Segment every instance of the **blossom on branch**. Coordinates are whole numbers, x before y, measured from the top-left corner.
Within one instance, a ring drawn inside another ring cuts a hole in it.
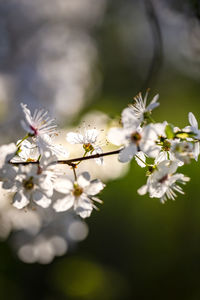
[[[157,101],[159,97],[159,95],[158,94],[154,96],[152,100],[148,106],[146,105],[147,103],[148,91],[147,91],[143,100],[142,95],[140,92],[137,96],[134,97],[135,103],[130,105],[130,108],[133,114],[136,118],[142,122],[143,121],[148,119],[149,118],[152,111],[154,109],[160,105]]]
[[[151,171],[153,173],[148,177],[147,182],[147,184],[141,187],[138,191],[139,194],[142,195],[146,194],[148,192],[150,197],[153,198],[160,198],[160,201],[163,203],[168,199],[166,198],[174,200],[176,196],[176,192],[178,192],[182,194],[184,194],[184,193],[182,189],[177,183],[184,184],[188,181],[191,179],[179,173],[173,174],[177,171],[178,165],[177,161],[173,161],[167,160],[161,162],[157,165],[153,167]]]
[[[59,199],[54,203],[53,208],[58,212],[66,211],[73,207],[77,214],[84,218],[89,217],[94,207],[96,210],[97,208],[94,202],[102,203],[102,201],[94,196],[100,192],[105,186],[100,180],[96,179],[91,181],[90,176],[88,172],[84,172],[79,175],[75,181],[72,181],[67,178],[60,178],[55,185],[55,190],[56,190],[66,196],[62,197],[64,198]]]
[[[97,140],[99,133],[100,132],[96,129],[90,129],[86,130],[85,128],[84,133],[84,134],[73,132],[69,132],[66,137],[67,141],[72,144],[79,144],[83,145],[83,149],[85,150],[85,154],[89,153],[90,155],[95,154],[99,154],[103,153],[103,151],[101,147],[97,144]],[[103,163],[103,157],[99,157],[101,158],[96,158],[95,160],[97,164],[102,165]]]

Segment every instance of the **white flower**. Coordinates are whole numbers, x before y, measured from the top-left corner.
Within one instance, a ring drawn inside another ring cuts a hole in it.
[[[159,106],[159,104],[157,101],[159,97],[159,95],[158,94],[154,96],[152,100],[148,106],[146,106],[147,99],[148,95],[148,90],[145,95],[144,99],[142,98],[142,94],[140,93],[134,98],[135,102],[134,104],[130,105],[130,107],[132,110],[132,111],[136,118],[140,120],[141,121],[143,121],[148,114],[150,114],[153,109]]]
[[[195,153],[196,149],[195,144],[194,144],[190,142],[185,141],[181,142],[177,141],[174,141],[172,144],[171,150],[175,158],[179,160],[184,164],[189,164],[191,159],[194,158],[195,158]]]
[[[16,154],[11,160],[11,162],[15,163],[16,162],[20,162],[37,161],[38,159],[40,154],[39,153],[38,148],[35,144],[31,143],[27,140],[24,140],[22,143],[20,139],[16,144],[16,145],[20,144],[17,151],[16,150]]]
[[[60,155],[68,156],[68,152],[60,146],[58,145],[53,145],[52,142],[51,137],[55,135],[56,133],[56,129],[57,125],[55,124],[55,120],[50,118],[47,114],[48,114],[48,112],[43,110],[35,110],[32,117],[30,110],[28,109],[26,104],[21,104],[21,106],[25,116],[25,122],[23,119],[21,122],[22,126],[27,133],[32,137],[38,148],[40,154],[47,150],[51,150],[53,154]]]
[[[152,124],[152,126],[155,130],[157,134],[158,138],[157,142],[157,146],[161,147],[159,152],[155,158],[155,164],[158,164],[162,161],[167,160],[175,161],[173,160],[179,160],[178,165],[178,166],[182,166],[184,163],[182,159],[178,158],[178,155],[175,155],[175,144],[179,143],[179,140],[175,141],[171,139],[168,139],[165,131],[168,124],[165,120],[163,123],[158,123]]]
[[[131,160],[139,151],[141,151],[145,154],[151,157],[156,157],[159,151],[159,147],[156,144],[157,136],[156,132],[153,127],[152,124],[150,124],[143,128],[137,126],[133,126],[129,128],[112,128],[109,132],[108,138],[113,144],[120,145],[124,145],[125,147],[120,151],[119,156],[119,161],[122,162],[127,162]]]
[[[50,118],[48,115],[47,117],[48,111],[40,110],[35,109],[33,116],[31,114],[30,110],[28,109],[26,104],[21,103],[21,106],[25,116],[25,121],[22,120],[21,123],[25,131],[31,135],[37,137],[42,136],[45,134],[51,135],[56,133],[55,128],[56,130],[57,125],[55,124],[55,120]]]
[[[134,109],[131,106],[126,108],[122,111],[121,120],[122,123],[124,128],[128,128],[137,127],[141,124],[142,121],[143,120],[136,117]]]
[[[38,140],[38,145],[39,149],[42,149],[42,153],[46,151],[47,152],[51,151],[53,155],[56,155],[57,159],[59,156],[59,158],[61,157],[66,159],[69,155],[69,153],[62,145],[54,144],[52,142],[52,138],[46,134],[42,137],[42,138]]]
[[[92,211],[96,206],[94,205],[94,201],[102,203],[100,202],[102,201],[95,197],[94,196],[100,192],[105,186],[101,181],[97,179],[90,181],[90,176],[88,172],[84,172],[78,176],[77,181],[72,182],[72,181],[66,178],[62,178],[58,179],[57,184],[55,184],[55,190],[61,193],[66,195],[65,197],[60,199],[56,201],[53,207],[57,212],[65,211],[73,207],[77,214],[78,214],[83,218],[89,217]]]
[[[84,134],[72,132],[69,132],[66,137],[67,141],[72,144],[82,144],[85,151],[85,152],[91,154],[89,155],[95,154],[99,154],[103,153],[103,152],[102,148],[98,145],[96,145],[99,132],[97,129],[92,129],[86,130],[85,128],[84,133]],[[101,157],[95,159],[96,163],[100,165],[103,164],[103,157]]]
[[[19,166],[14,183],[16,192],[13,199],[13,206],[19,209],[26,207],[30,202],[34,201],[38,205],[44,208],[48,207],[51,203],[51,198],[53,194],[53,182],[55,179],[55,175],[52,171],[51,167],[49,165],[41,164],[42,165],[30,164],[25,166],[21,165]]]
[[[165,160],[158,164],[154,169],[152,174],[148,177],[147,184],[141,187],[138,191],[139,195],[143,195],[149,192],[149,196],[152,198],[160,198],[160,200],[163,204],[167,199],[168,198],[174,200],[176,196],[176,192],[180,192],[178,193],[184,194],[183,190],[182,189],[177,183],[185,184],[186,182],[190,180],[189,177],[187,177],[182,174],[178,173],[174,174],[176,171],[178,167],[178,162],[174,161]]]

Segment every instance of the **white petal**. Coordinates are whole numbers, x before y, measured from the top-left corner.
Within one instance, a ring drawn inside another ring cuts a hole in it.
[[[53,184],[50,177],[45,177],[45,179],[40,181],[40,183],[39,184],[43,192],[49,197],[51,197],[53,194]]]
[[[14,194],[13,202],[13,206],[17,208],[17,209],[21,209],[25,207],[29,204],[29,198],[28,200],[27,195],[24,194],[22,190],[18,192],[16,192],[15,196]]]
[[[29,123],[27,124],[32,124],[32,119],[30,110],[27,108],[27,104],[25,104],[21,103],[21,106],[27,122]]]
[[[105,186],[105,184],[103,184],[100,180],[96,179],[92,181],[91,181],[89,186],[84,189],[86,190],[83,190],[87,193],[85,194],[91,195],[95,195],[99,193]]]
[[[160,105],[159,103],[152,103],[148,105],[146,109],[146,110],[151,111]]]
[[[103,152],[103,151],[101,147],[97,146],[96,147],[95,145],[94,150],[92,153],[93,155],[98,154],[104,153]],[[98,165],[102,165],[103,163],[103,157],[99,157],[101,158],[96,158],[95,161]]]
[[[148,190],[148,186],[146,185],[144,185],[137,190],[137,191],[139,195],[145,195],[146,194]]]
[[[147,106],[146,111],[152,111],[152,110],[160,105],[160,103],[157,103],[158,97],[159,99],[159,94],[158,94],[156,95],[155,95],[149,105]]]
[[[137,153],[137,157],[135,157],[135,159],[138,165],[143,168],[146,167],[146,164],[142,162],[142,161],[146,162],[146,158],[145,154],[141,151],[140,151],[138,152]]]
[[[123,144],[124,144],[125,140],[126,133],[125,132],[123,128],[120,128],[114,127],[112,128],[108,131],[108,133],[107,138],[109,142],[110,142],[115,145],[119,146]]]
[[[37,190],[36,189],[33,193],[33,202],[34,200],[37,204],[38,205],[44,208],[50,207],[49,206],[51,203],[51,199],[44,195],[41,191]]]
[[[67,141],[72,144],[84,144],[84,139],[83,135],[82,135],[79,133],[69,132],[66,137]]]
[[[133,109],[130,107],[127,108],[125,108],[122,112],[122,122],[125,128],[129,128],[131,127],[134,132],[135,129],[135,132],[140,123],[140,120],[138,120],[135,114]]]
[[[157,133],[153,124],[149,124],[151,125],[147,125],[143,130],[142,137],[144,140],[151,140],[156,141],[157,139]]]
[[[57,200],[53,206],[54,210],[58,212],[60,212],[65,211],[69,209],[73,206],[75,198],[73,197],[75,196],[68,194],[65,198]]]
[[[83,188],[87,187],[90,183],[90,174],[88,172],[84,172],[78,176],[77,182],[79,186]]]
[[[77,214],[79,214],[81,218],[84,218],[82,219],[89,217],[90,217],[92,211],[92,207],[90,207],[90,208],[86,210],[87,209],[80,211],[82,210],[78,211],[77,210]]]
[[[34,134],[34,131],[29,127],[31,126],[28,126],[26,122],[23,120],[21,120],[21,125],[24,130],[28,133]]]
[[[194,156],[196,161],[198,161],[198,157],[200,152],[200,147],[199,142],[197,143],[195,143],[194,148]]]
[[[64,194],[68,194],[73,188],[73,184],[69,179],[65,178],[59,178],[55,181],[54,185],[54,189],[59,192]]]
[[[89,198],[88,199],[86,195],[82,195],[79,199],[78,205],[75,208],[76,213],[82,217],[83,218],[89,217],[90,216],[93,209],[92,203]]]
[[[137,146],[134,144],[132,143],[120,151],[119,156],[119,161],[124,163],[130,161],[136,153],[137,151]]]
[[[96,142],[97,137],[99,133],[100,132],[96,129],[89,129],[91,130],[86,130],[85,137],[85,143],[90,143],[92,144]]]
[[[198,129],[198,123],[193,113],[189,112],[188,117],[189,122],[193,128],[194,127],[196,129]]]
[[[61,145],[52,144],[49,148],[53,154],[54,154],[58,157],[62,157],[67,158],[69,157],[69,151],[62,146]]]

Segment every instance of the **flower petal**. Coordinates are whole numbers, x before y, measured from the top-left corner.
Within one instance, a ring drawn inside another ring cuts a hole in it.
[[[87,187],[90,183],[90,174],[88,172],[84,172],[78,176],[77,182],[79,186],[83,188]]]
[[[40,191],[39,190],[35,190],[33,193],[33,201],[35,201],[37,205],[41,206],[41,207],[45,208],[49,207],[49,206],[51,203],[51,199],[49,198]]]
[[[89,129],[91,130],[86,130],[85,135],[85,143],[90,143],[92,144],[96,142],[97,137],[99,133],[100,132],[96,129]]]
[[[94,150],[92,153],[93,155],[98,154],[104,153],[103,152],[103,151],[101,147],[97,146],[96,147],[95,145]],[[103,163],[103,157],[98,157],[100,158],[96,158],[95,161],[98,165],[102,165]]]
[[[195,143],[194,148],[194,157],[196,161],[198,161],[198,157],[200,152],[200,146],[199,142],[197,143]]]
[[[65,197],[65,198],[57,200],[53,206],[54,210],[58,212],[60,212],[68,210],[73,206],[74,202],[75,199],[73,195],[70,194]]]
[[[156,94],[153,98],[149,105],[146,107],[146,111],[152,111],[152,110],[160,105],[161,104],[156,101],[159,99],[159,94]]]
[[[30,201],[29,200],[27,197],[28,196],[24,194],[22,190],[18,192],[16,192],[15,196],[14,194],[13,202],[13,206],[17,208],[17,209],[21,209],[25,207],[29,204]]]
[[[146,162],[146,158],[145,154],[141,151],[140,151],[138,152],[137,153],[137,157],[135,157],[135,159],[138,165],[143,168],[146,167],[146,164],[142,162],[142,161]]]
[[[121,150],[119,154],[119,161],[124,163],[130,161],[136,153],[137,151],[137,146],[134,144],[132,143],[130,144],[126,147]]]
[[[78,203],[75,208],[76,213],[79,215],[83,218],[85,218],[90,216],[93,209],[93,206],[91,201],[87,196],[83,194],[79,199]]]
[[[69,132],[66,137],[66,140],[71,144],[84,144],[84,138],[82,134],[73,132]]]
[[[198,129],[198,123],[193,113],[189,112],[188,117],[189,122],[193,128],[194,127],[196,129]]]
[[[122,111],[122,122],[125,128],[129,128],[131,127],[133,131],[136,131],[137,127],[139,126],[140,122],[136,116],[134,110],[130,107],[126,108]]]
[[[91,181],[89,186],[85,188],[85,192],[89,195],[95,195],[99,193],[105,186],[106,185],[102,183],[99,179],[94,179],[96,180]]]
[[[59,192],[64,194],[68,194],[73,188],[73,184],[72,181],[66,178],[59,178],[55,181],[54,185],[54,189]]]
[[[146,185],[144,185],[137,190],[137,191],[139,195],[145,195],[146,194],[148,190],[148,186]]]
[[[115,145],[119,146],[123,144],[124,144],[125,140],[126,132],[122,129],[124,128],[120,128],[115,127],[111,128],[108,132],[108,136],[107,134],[108,141]]]

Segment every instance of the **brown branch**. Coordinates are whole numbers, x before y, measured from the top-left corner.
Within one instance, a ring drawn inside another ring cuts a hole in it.
[[[82,157],[75,158],[64,160],[59,160],[52,163],[53,164],[66,164],[72,166],[76,162],[78,162],[86,160],[98,158],[106,156],[114,155],[115,154],[119,154],[119,153],[121,149],[120,149],[112,151],[103,153],[98,153],[93,155]],[[34,161],[16,162],[11,162],[10,160],[10,164],[11,164],[15,166],[22,165],[35,164],[39,164],[39,161]]]

